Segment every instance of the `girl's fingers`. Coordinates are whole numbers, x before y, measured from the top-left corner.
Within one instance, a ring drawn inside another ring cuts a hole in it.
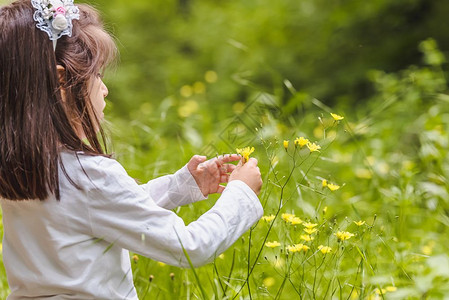
[[[227,174],[223,174],[225,175],[221,175],[220,178],[220,183],[225,183],[229,181],[229,175]]]
[[[234,162],[240,160],[241,156],[237,154],[225,154],[227,155],[219,156],[218,159],[221,163],[221,164],[230,162]]]
[[[205,162],[207,158],[205,157],[207,156],[194,155],[190,160],[187,165],[188,168],[190,172],[191,172],[197,169],[199,165]]]
[[[231,164],[224,164],[222,167],[221,171],[224,173],[231,173],[236,167],[235,165]]]
[[[219,185],[217,189],[217,193],[222,193],[224,191],[225,187],[226,186]]]

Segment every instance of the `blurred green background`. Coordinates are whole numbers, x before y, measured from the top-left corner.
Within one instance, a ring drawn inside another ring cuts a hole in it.
[[[368,1],[348,0],[281,0],[209,1],[205,0],[131,1],[104,0],[90,2],[102,12],[106,22],[118,40],[121,54],[121,64],[116,74],[109,81],[111,94],[109,98],[123,117],[131,113],[145,103],[156,106],[167,96],[178,98],[181,87],[203,81],[205,72],[212,69],[219,75],[216,85],[207,86],[208,97],[206,101],[214,106],[229,106],[237,101],[245,100],[250,92],[246,87],[251,86],[278,96],[285,102],[286,98],[282,83],[287,78],[298,90],[308,93],[326,103],[350,106],[363,104],[373,91],[366,74],[370,69],[377,69],[392,72],[420,62],[419,42],[429,37],[434,38],[443,50],[449,49],[449,38],[444,24],[449,12],[449,2],[442,0],[372,0]]]

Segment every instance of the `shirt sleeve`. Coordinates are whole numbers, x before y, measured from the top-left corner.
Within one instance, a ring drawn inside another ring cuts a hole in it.
[[[156,178],[141,186],[150,196],[157,205],[167,209],[171,209],[208,198],[203,195],[194,178],[186,166],[185,166],[173,174]]]
[[[136,184],[119,163],[111,159],[103,158],[96,168],[85,169],[91,179],[92,185],[86,192],[90,225],[94,236],[105,240],[134,252],[165,263],[182,267],[189,267],[188,262],[183,252],[183,247],[188,254],[194,266],[202,265],[214,259],[214,257],[227,249],[262,216],[263,210],[259,200],[255,194],[244,182],[236,180],[229,183],[224,191],[213,207],[194,222],[186,225],[183,220],[172,211],[163,208],[156,204],[144,188]]]

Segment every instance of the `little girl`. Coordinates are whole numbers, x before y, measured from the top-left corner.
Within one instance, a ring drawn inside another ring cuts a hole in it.
[[[137,299],[127,249],[159,261],[182,267],[190,267],[182,250],[185,249],[195,267],[207,263],[230,246],[263,215],[262,207],[257,197],[262,183],[256,159],[235,165],[229,163],[239,160],[240,156],[234,154],[207,160],[201,156],[195,156],[182,168],[174,174],[161,177],[140,186],[130,177],[120,164],[108,155],[99,136],[103,137],[100,123],[108,91],[101,78],[101,71],[113,60],[116,50],[113,40],[104,30],[96,11],[86,5],[75,6],[72,0],[20,0],[0,9],[0,194],[4,226],[3,249],[4,262],[11,291],[9,299]],[[223,193],[214,206],[197,220],[187,225],[170,209],[205,199],[210,193]]]

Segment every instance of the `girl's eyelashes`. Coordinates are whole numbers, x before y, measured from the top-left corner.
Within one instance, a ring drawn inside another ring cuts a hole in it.
[[[101,79],[103,79],[104,75],[100,73],[97,73],[96,76]]]

